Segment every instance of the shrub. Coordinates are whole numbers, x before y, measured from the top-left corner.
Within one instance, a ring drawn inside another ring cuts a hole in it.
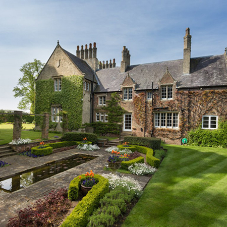
[[[51,191],[48,195],[44,197],[44,199],[36,201],[36,203],[32,206],[34,207],[29,207],[19,211],[18,215],[16,217],[9,219],[7,226],[7,227],[22,226],[50,226],[50,225],[58,216],[67,212],[67,211],[70,207],[70,202],[67,197],[67,190],[65,189],[58,189],[60,190],[55,190]]]
[[[61,139],[63,141],[83,141],[83,137],[84,138],[86,137],[88,141],[92,142],[93,144],[97,142],[97,135],[93,133],[84,133],[72,132],[68,132],[64,134]]]
[[[100,135],[105,136],[105,135],[110,133],[111,134],[119,135],[121,132],[121,128],[122,126],[116,123],[100,122],[94,122],[92,123],[86,124],[86,126],[92,126],[94,129],[94,133]]]
[[[151,148],[155,150],[156,149],[160,149],[161,141],[161,139],[159,139],[151,137],[142,137],[126,136],[128,137],[124,137],[124,142],[129,142],[130,144],[144,146]]]
[[[87,194],[78,204],[73,210],[69,216],[65,219],[61,226],[64,227],[73,226],[78,227],[82,227],[87,225],[89,217],[98,206],[100,199],[104,197],[104,196],[109,190],[109,184],[107,179],[100,175],[95,174],[94,177],[98,182],[97,184],[92,187],[92,188]],[[80,180],[79,176],[72,180],[70,183],[68,194],[69,199],[73,200],[77,198],[80,185],[80,181],[86,177],[85,175],[81,175],[80,174],[81,178]]]
[[[166,151],[164,150],[155,150],[155,155],[154,156],[159,159],[160,159],[160,160],[166,156]]]
[[[144,163],[144,157],[140,156],[141,157],[138,157],[134,159],[127,161],[122,161],[121,164],[121,168],[127,170],[129,169],[127,168],[135,163]]]
[[[39,148],[39,146],[35,146],[37,147],[32,147],[31,149],[31,153],[38,156],[39,155],[45,155],[43,156],[47,155],[52,154],[53,150],[53,148],[48,146],[46,146],[43,148]]]
[[[61,141],[63,142],[50,143],[46,144],[54,149],[63,147],[67,147],[75,145],[79,144],[78,143],[77,141]]]
[[[127,147],[126,147],[123,145],[118,145],[117,148],[118,146],[119,150],[129,149],[130,150],[133,152],[137,151],[136,150],[136,146],[134,145],[130,145]]]

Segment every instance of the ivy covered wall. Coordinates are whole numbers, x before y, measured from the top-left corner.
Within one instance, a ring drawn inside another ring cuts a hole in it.
[[[80,128],[82,121],[83,94],[83,76],[78,76],[74,75],[72,76],[62,77],[62,87],[61,91],[54,91],[54,79],[42,80],[38,80],[36,83],[36,98],[35,113],[40,114],[44,112],[47,112],[51,114],[51,105],[61,105],[63,111],[66,111],[68,116],[68,126],[69,130],[72,130]],[[38,115],[36,118],[36,125],[40,125],[41,119]]]

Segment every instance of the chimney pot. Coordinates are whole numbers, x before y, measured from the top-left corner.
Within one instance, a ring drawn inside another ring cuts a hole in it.
[[[94,47],[95,49],[96,47],[96,43],[95,41],[93,45]]]
[[[83,45],[81,45],[81,50],[83,50]]]
[[[87,49],[87,44],[85,44],[85,49]]]
[[[77,51],[79,51],[79,44],[77,47]]]
[[[90,42],[89,47],[90,48],[92,48],[92,44]]]

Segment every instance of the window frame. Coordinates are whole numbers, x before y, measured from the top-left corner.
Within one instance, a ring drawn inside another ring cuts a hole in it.
[[[218,129],[218,116],[216,115],[203,115],[202,118],[202,129],[207,129],[211,130]],[[211,127],[211,122],[214,121],[210,118],[216,118],[215,121],[216,127],[214,128]],[[204,127],[204,118],[207,117],[208,119],[208,127]]]
[[[60,117],[59,114],[62,110],[62,107],[60,106],[51,106],[51,121],[54,122],[58,122],[56,123],[61,122],[62,122],[63,119],[61,115]]]
[[[123,99],[124,101],[131,100],[132,100],[132,89],[133,91],[132,87],[126,87],[124,88],[123,89]]]
[[[175,112],[158,112],[154,113],[154,126],[155,128],[172,129],[179,129],[179,113]]]
[[[167,85],[161,85],[161,100],[172,100],[173,98],[173,85],[169,85],[171,84]]]
[[[60,77],[56,78],[52,78],[54,79],[54,91],[56,92],[57,91],[61,91],[62,89],[62,82]]]
[[[108,114],[100,112],[96,113],[96,122],[108,122]]]
[[[147,94],[147,99],[148,101],[152,100],[152,91],[148,91]]]
[[[101,106],[105,106],[106,104],[106,96],[105,95],[103,96],[98,96],[98,105]]]

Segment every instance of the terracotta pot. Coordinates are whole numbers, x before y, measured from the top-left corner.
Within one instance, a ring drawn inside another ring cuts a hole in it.
[[[83,195],[85,196],[88,192],[89,191],[93,188],[91,187],[87,187],[81,184],[81,190]]]

